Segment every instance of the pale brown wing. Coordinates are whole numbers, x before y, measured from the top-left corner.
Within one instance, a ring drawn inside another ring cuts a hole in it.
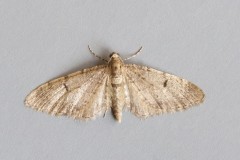
[[[144,66],[140,66],[133,64],[125,64],[125,75],[127,82],[130,99],[130,109],[133,114],[141,118],[145,118],[150,116],[157,115],[168,112],[182,111],[194,105],[202,103],[204,98],[204,94],[202,90],[192,83],[186,80],[170,74],[160,71]]]
[[[107,111],[111,104],[110,96],[111,92],[109,78],[109,70],[107,65],[102,65],[82,70],[50,81],[40,86],[34,90],[26,97],[25,102],[26,105],[39,111],[45,112],[52,115],[66,115],[78,119],[86,120],[89,119],[93,119],[97,116]]]

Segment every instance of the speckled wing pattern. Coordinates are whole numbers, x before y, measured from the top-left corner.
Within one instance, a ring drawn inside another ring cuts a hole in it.
[[[202,90],[192,83],[186,80],[170,74],[150,68],[145,66],[141,66],[133,64],[125,64],[125,77],[128,88],[127,87],[125,93],[129,94],[130,104],[130,111],[135,115],[140,118],[146,118],[150,116],[157,115],[169,112],[181,111],[187,109],[192,106],[200,104],[204,98],[204,94]]]
[[[55,79],[44,84],[40,86],[34,90],[26,97],[25,102],[26,105],[39,111],[45,112],[52,115],[64,115],[84,120],[93,119],[97,116],[102,114],[106,112],[110,108],[111,104],[111,91],[109,79],[109,69],[107,65],[101,65],[97,66],[70,74],[66,76]]]
[[[186,80],[170,74],[147,67],[133,64],[124,64],[121,75],[123,80],[120,84],[113,84],[113,77],[115,73],[111,72],[111,66],[107,65],[101,65],[79,71],[50,81],[41,85],[30,93],[25,100],[26,105],[39,111],[45,112],[49,114],[58,116],[63,115],[83,120],[93,119],[102,114],[107,112],[110,108],[114,111],[118,111],[116,115],[121,116],[121,108],[117,108],[119,106],[130,110],[133,114],[142,119],[148,117],[165,113],[185,110],[194,105],[200,104],[204,98],[204,94],[202,90],[192,83]],[[123,104],[124,105],[115,106],[112,104]],[[114,92],[114,86],[117,93]]]

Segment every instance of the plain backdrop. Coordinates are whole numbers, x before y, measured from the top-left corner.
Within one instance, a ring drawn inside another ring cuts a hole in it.
[[[240,34],[240,0],[183,0],[179,1],[161,0],[136,0],[120,1],[107,0],[103,1],[89,0],[0,0],[0,103],[0,160],[41,160],[112,159],[116,160],[129,159],[143,160],[148,159],[184,160],[188,159],[201,160],[211,160],[240,159],[240,123]],[[126,57],[136,51],[140,46],[144,47],[141,54],[127,62],[145,65],[183,77],[193,82],[202,88],[207,96],[203,104],[184,112],[154,117],[141,121],[129,112],[124,112],[122,124],[117,124],[108,111],[105,118],[100,117],[94,121],[83,122],[64,117],[55,117],[35,111],[24,106],[24,99],[29,92],[39,85],[51,79],[88,67],[103,63],[90,54],[87,47],[88,43],[99,56],[107,57],[113,51],[119,52],[122,56]]]

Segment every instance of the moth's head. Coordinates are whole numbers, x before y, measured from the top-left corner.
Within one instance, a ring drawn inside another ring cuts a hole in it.
[[[118,53],[114,52],[109,55],[110,58],[108,62],[113,61],[119,61],[123,62],[122,58],[121,57]]]
[[[116,58],[120,57],[119,53],[113,52],[109,55],[110,59],[112,58]]]

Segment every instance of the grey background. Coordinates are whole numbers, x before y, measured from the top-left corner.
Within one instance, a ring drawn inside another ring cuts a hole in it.
[[[196,160],[209,159],[240,159],[239,149],[240,145],[240,115],[240,84],[240,54],[240,0],[183,0],[179,1],[159,0],[140,0],[116,1],[108,0],[102,1],[87,0],[0,0],[0,71],[1,75],[0,86],[0,160],[23,160],[42,159],[46,160],[75,159],[158,159],[181,160],[192,159]],[[105,118],[101,117],[94,121],[85,123],[62,117],[53,117],[25,107],[23,103],[25,96],[34,88],[50,79],[88,67],[103,63],[90,54],[87,48],[88,43],[101,56],[107,57],[110,52],[116,51],[125,57],[136,51],[142,44],[144,48],[141,54],[128,62],[146,65],[181,76],[200,86],[206,92],[206,101],[201,105],[185,112],[150,118],[142,122],[130,113],[124,111],[122,124],[116,123],[109,112]]]

